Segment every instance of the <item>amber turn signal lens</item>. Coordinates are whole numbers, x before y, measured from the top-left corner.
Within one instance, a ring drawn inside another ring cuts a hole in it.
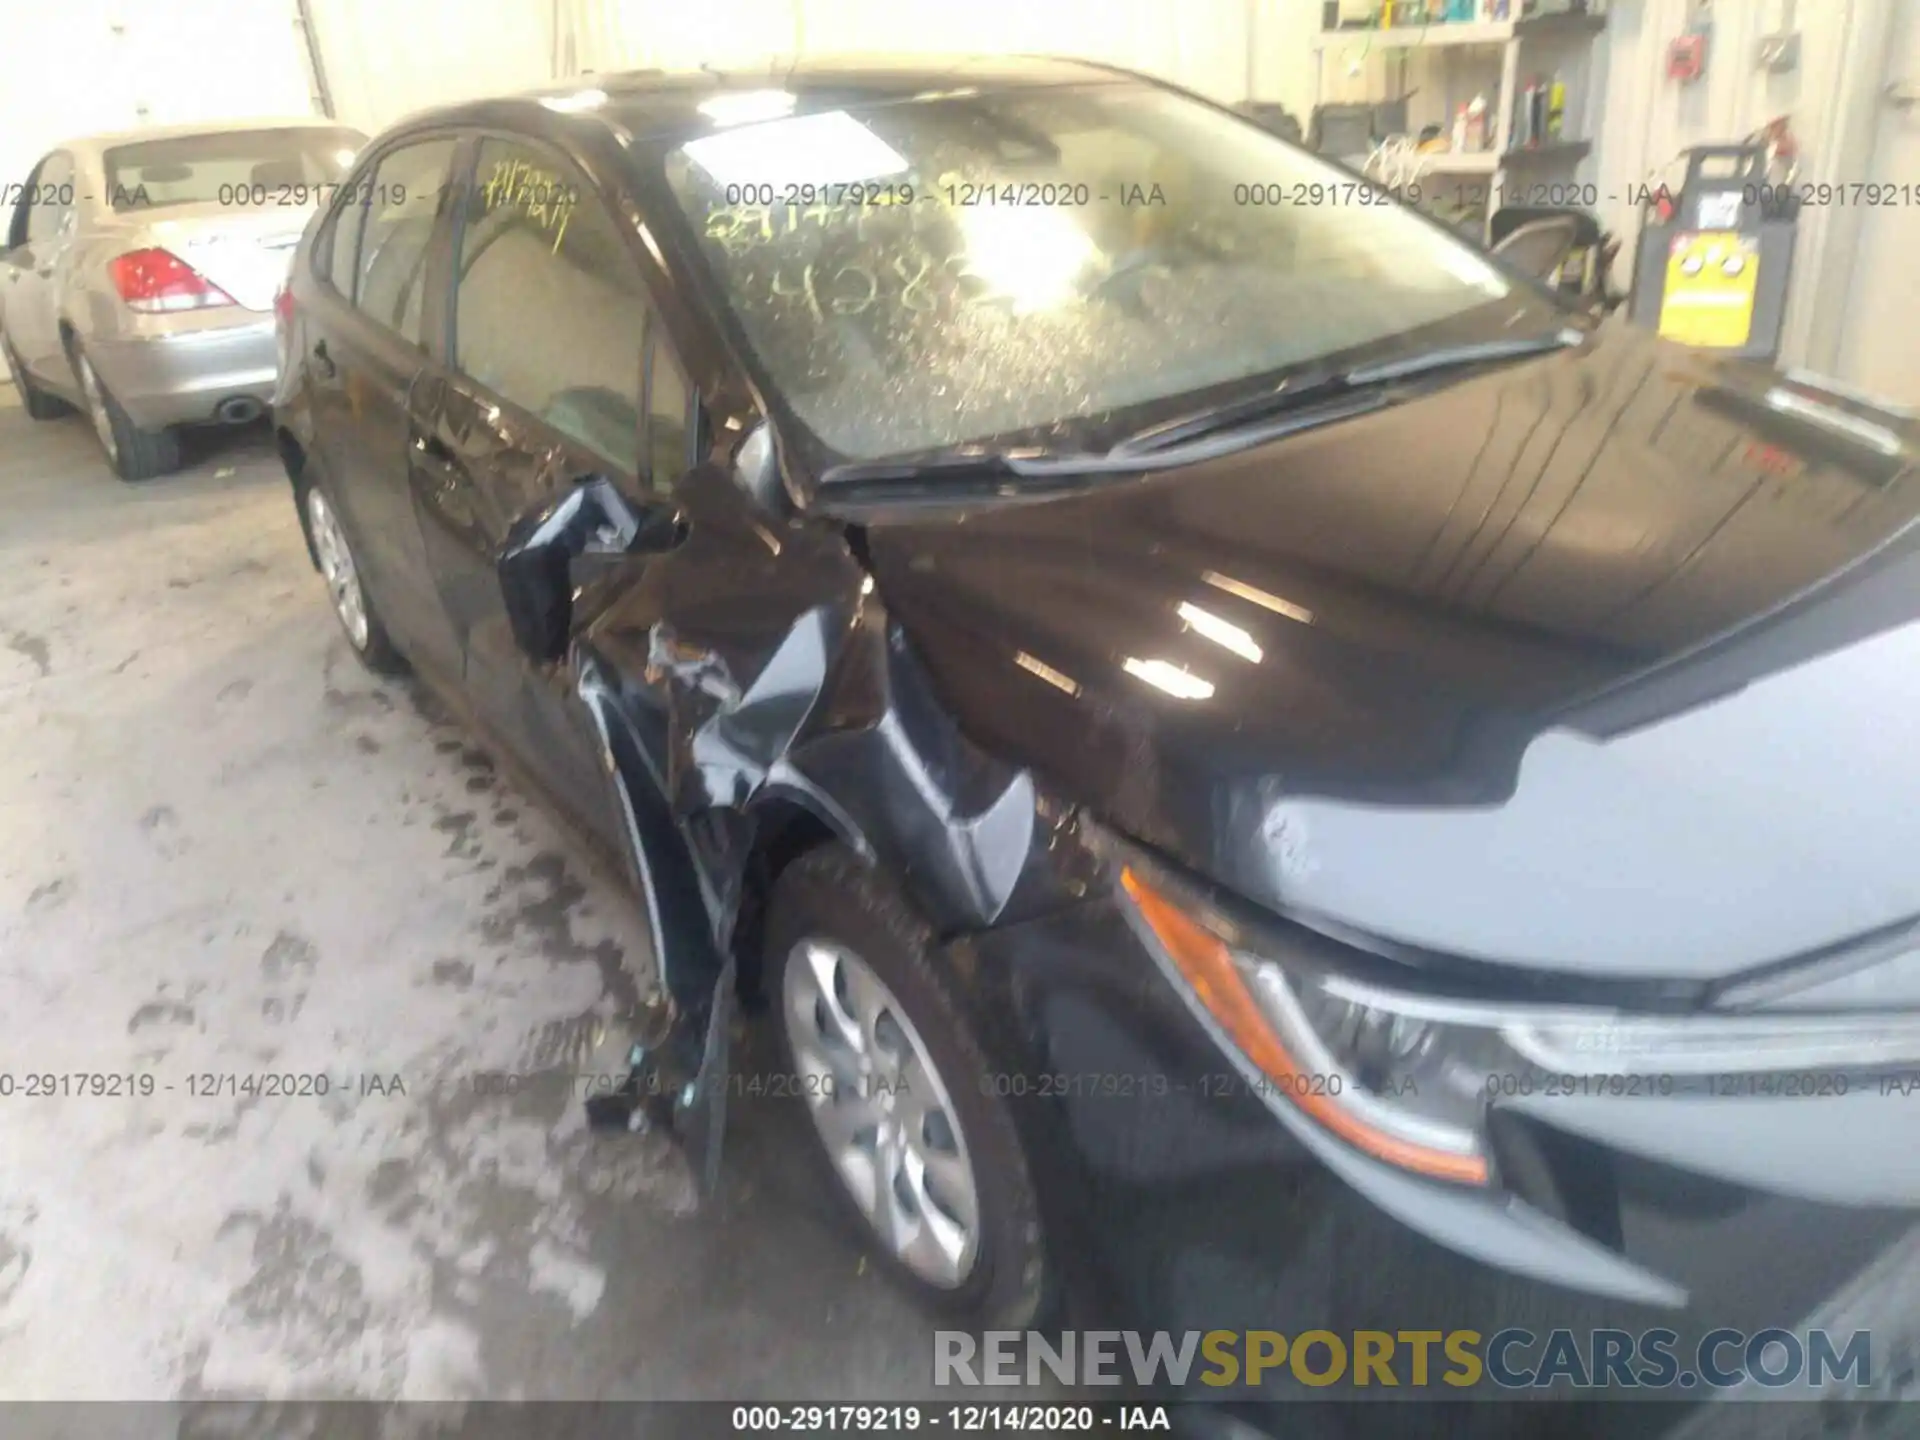
[[[1121,883],[1146,922],[1203,1005],[1230,1038],[1262,1072],[1277,1082],[1277,1091],[1324,1128],[1364,1153],[1410,1171],[1457,1183],[1484,1185],[1489,1177],[1484,1157],[1432,1149],[1384,1132],[1353,1114],[1299,1065],[1252,996],[1227,946],[1144,880],[1132,867],[1122,868]]]

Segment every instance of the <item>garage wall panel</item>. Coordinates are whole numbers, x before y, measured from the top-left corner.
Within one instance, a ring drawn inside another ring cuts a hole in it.
[[[80,134],[164,124],[311,113],[311,97],[293,0],[62,0],[37,6],[31,22],[16,16],[8,43],[0,46],[0,181],[18,184],[41,154],[61,140]]]
[[[775,57],[868,53],[954,53],[1079,55],[1148,71],[1229,102],[1247,96],[1250,71],[1263,69],[1248,42],[1250,18],[1291,9],[1305,13],[1305,0],[978,0],[962,7],[886,0],[719,0],[692,11],[669,0],[562,0],[563,50],[579,72],[654,65],[671,68],[758,63]],[[1270,67],[1276,76],[1291,69],[1281,62]],[[1283,26],[1275,21],[1275,44]]]
[[[555,66],[554,8],[545,0],[309,0],[337,117],[370,133],[422,108],[537,86],[551,77]]]
[[[694,69],[706,64],[722,67],[756,64],[796,53],[800,33],[797,11],[791,0],[716,0],[696,7],[653,0],[563,0],[560,13],[567,38],[561,43],[579,71],[614,71],[631,68]]]
[[[814,53],[869,49],[929,52],[1035,53],[1082,56],[1142,69],[1223,98],[1240,99],[1245,94],[1247,5],[1241,0],[1053,0],[976,0],[969,5],[936,7],[890,3],[886,0],[802,0],[807,47]]]

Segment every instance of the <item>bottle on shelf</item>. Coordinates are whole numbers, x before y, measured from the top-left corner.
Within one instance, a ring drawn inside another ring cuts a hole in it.
[[[1546,104],[1546,140],[1557,142],[1564,138],[1566,87],[1561,76],[1556,72],[1549,86]]]
[[[1536,135],[1533,127],[1534,103],[1537,86],[1535,82],[1529,82],[1514,98],[1514,120],[1511,140],[1512,148],[1518,149],[1528,147],[1536,143]]]
[[[1451,132],[1451,150],[1456,153],[1463,153],[1469,149],[1469,107],[1462,103],[1457,109]]]
[[[1475,152],[1484,151],[1490,147],[1491,141],[1488,124],[1488,104],[1484,93],[1477,95],[1465,109],[1465,140],[1463,148]]]

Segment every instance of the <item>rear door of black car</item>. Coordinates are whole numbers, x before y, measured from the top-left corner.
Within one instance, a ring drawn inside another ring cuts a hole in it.
[[[691,389],[653,319],[647,285],[614,210],[564,155],[525,136],[482,135],[454,229],[448,365],[416,393],[416,494],[420,524],[444,603],[464,643],[468,695],[486,721],[559,796],[606,836],[615,834],[597,747],[569,688],[564,666],[534,668],[514,644],[495,567],[503,541],[514,522],[559,500],[583,475],[604,475],[637,500],[650,500],[654,444],[672,450],[670,481],[687,467]],[[653,403],[667,418],[648,426],[650,337],[659,356],[652,367]],[[629,570],[644,560],[620,560],[606,569]]]
[[[362,166],[344,187],[313,249],[315,302],[304,313],[302,364],[313,412],[315,452],[385,622],[412,659],[451,678],[460,675],[461,651],[434,584],[409,495],[409,401],[415,385],[432,366],[431,341],[443,316],[444,237],[452,206],[452,184],[458,136],[441,134],[400,140]]]

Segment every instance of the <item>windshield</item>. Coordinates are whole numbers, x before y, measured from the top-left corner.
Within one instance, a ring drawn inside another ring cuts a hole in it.
[[[1510,282],[1474,250],[1344,172],[1210,107],[1150,85],[1111,85],[941,94],[870,107],[763,118],[794,100],[778,92],[717,97],[760,118],[719,128],[668,153],[665,175],[753,352],[793,412],[832,450],[857,461],[1038,429],[1293,367],[1493,306],[1513,293]]]
[[[316,127],[217,133],[138,142],[107,149],[103,158],[112,209],[124,211],[193,203],[238,205],[317,204],[345,173],[365,138],[351,130]]]

